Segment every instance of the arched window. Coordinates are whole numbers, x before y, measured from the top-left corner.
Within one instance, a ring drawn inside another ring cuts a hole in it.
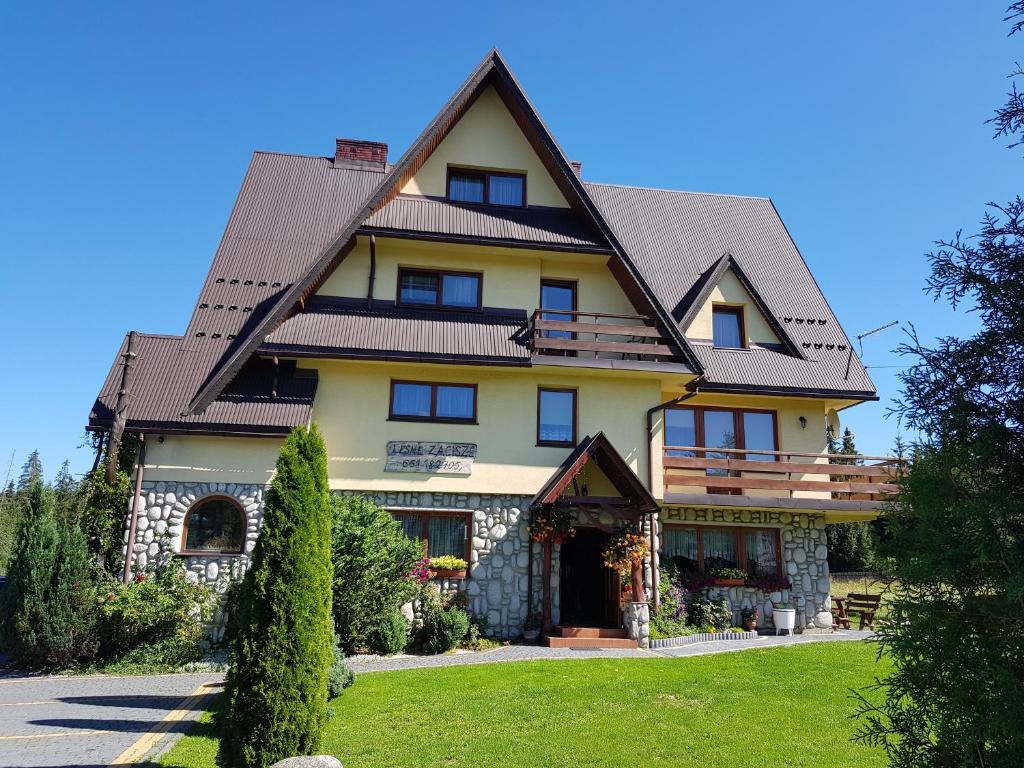
[[[239,505],[233,501],[222,497],[213,497],[198,501],[191,507],[184,521],[184,552],[207,552],[229,554],[237,554],[243,551],[245,528],[245,514]]]

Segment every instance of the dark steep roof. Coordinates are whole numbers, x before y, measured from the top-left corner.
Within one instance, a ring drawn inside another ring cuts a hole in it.
[[[204,353],[185,349],[182,343],[183,337],[139,334],[135,358],[130,369],[127,405],[127,419],[132,428],[166,432],[187,431],[241,434],[285,434],[295,425],[309,422],[318,380],[315,371],[296,371],[293,364],[282,367],[276,380],[268,364],[255,361],[244,369],[227,390],[200,415],[183,416],[182,411],[207,370],[202,365]],[[121,377],[123,356],[127,347],[127,337],[121,346],[90,414],[89,423],[90,428],[106,428],[111,424]],[[272,395],[276,382],[276,397]]]
[[[290,397],[266,398],[251,388],[241,396],[256,353],[356,356],[381,348],[401,358],[524,364],[530,359],[518,333],[524,318],[509,313],[425,315],[376,306],[370,311],[319,302],[313,295],[320,280],[347,254],[357,232],[609,253],[608,264],[634,304],[658,320],[695,373],[704,373],[706,390],[783,392],[873,398],[873,385],[770,200],[582,183],[497,52],[492,50],[396,165],[380,170],[336,166],[332,158],[256,152],[253,157],[184,336],[142,336],[128,425],[161,425],[167,428],[282,430],[307,420],[315,382],[295,380]],[[568,209],[495,209],[399,195],[398,191],[471,104],[476,92],[494,85],[572,207]],[[716,274],[729,264],[741,269],[745,281],[792,349],[719,350],[684,339],[685,320]],[[94,428],[109,424],[120,362],[117,357],[89,421]]]
[[[400,196],[370,216],[360,230],[382,234],[420,236],[442,236],[448,241],[460,237],[507,245],[611,252],[603,240],[570,209],[546,208],[499,208],[490,206],[468,205],[422,197]]]
[[[691,344],[705,369],[706,389],[736,385],[779,390],[824,390],[873,397],[876,389],[857,356],[853,354],[848,377],[845,372],[851,344],[828,304],[770,199],[694,193],[588,183],[586,188],[664,307],[678,320],[683,320],[697,297],[691,289],[729,252],[742,264],[744,274],[788,337],[797,345],[805,360],[773,350],[716,350],[707,345]]]
[[[527,365],[531,359],[525,343],[527,313],[521,310],[487,310],[480,312],[396,309],[392,302],[375,301],[372,309],[367,309],[364,302],[319,296],[308,302],[305,310],[289,318],[271,334],[260,348],[262,354],[352,358],[372,356],[379,359],[444,361],[482,364]]]

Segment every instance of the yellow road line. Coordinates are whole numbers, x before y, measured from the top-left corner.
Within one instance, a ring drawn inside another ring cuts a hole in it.
[[[62,702],[55,700],[46,700],[42,701],[23,702],[5,703],[0,703],[0,707],[26,706],[50,704],[57,704]]]
[[[23,735],[8,735],[0,736],[0,740],[16,740],[39,739],[79,736],[102,735],[117,733],[119,731],[111,730],[76,730],[78,731],[57,732]]]
[[[149,752],[174,724],[184,719],[202,699],[211,694],[213,688],[221,684],[217,682],[202,684],[174,710],[168,713],[153,730],[143,736],[117,757],[111,764],[111,768],[136,764]]]

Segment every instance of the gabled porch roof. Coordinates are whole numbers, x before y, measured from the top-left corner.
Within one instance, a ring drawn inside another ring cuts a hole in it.
[[[612,507],[618,512],[637,515],[657,512],[659,507],[656,501],[630,467],[615,449],[603,432],[585,437],[531,500],[530,510],[559,504],[577,506]],[[575,494],[563,495],[584,467],[593,460],[620,495],[616,497],[606,497]]]

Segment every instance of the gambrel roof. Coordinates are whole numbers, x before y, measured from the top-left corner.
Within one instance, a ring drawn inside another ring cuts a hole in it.
[[[345,166],[330,158],[258,152],[254,155],[185,334],[142,345],[137,363],[136,387],[160,386],[159,410],[149,393],[137,392],[128,406],[129,425],[231,426],[220,414],[233,385],[247,391],[248,364],[259,354],[324,354],[331,348],[361,351],[386,337],[401,341],[388,348],[393,352],[451,357],[461,346],[462,333],[452,333],[448,350],[444,322],[423,323],[407,312],[361,311],[310,300],[320,283],[346,257],[359,233],[609,254],[609,266],[633,304],[655,318],[692,372],[704,374],[706,390],[794,393],[861,399],[875,398],[874,387],[855,354],[848,368],[849,342],[769,200],[585,183],[581,180],[496,50],[490,52],[396,164],[383,168]],[[496,210],[400,195],[399,191],[486,87],[495,88],[571,207],[567,209]],[[750,288],[792,349],[721,350],[686,341],[683,322],[709,273],[721,267],[723,254],[732,254]],[[528,364],[528,354],[512,342],[513,316],[462,326],[474,333],[481,362]],[[308,417],[308,412],[275,410],[270,402],[247,408],[238,431]],[[118,356],[91,414],[89,426],[101,428],[109,423],[116,387]]]

